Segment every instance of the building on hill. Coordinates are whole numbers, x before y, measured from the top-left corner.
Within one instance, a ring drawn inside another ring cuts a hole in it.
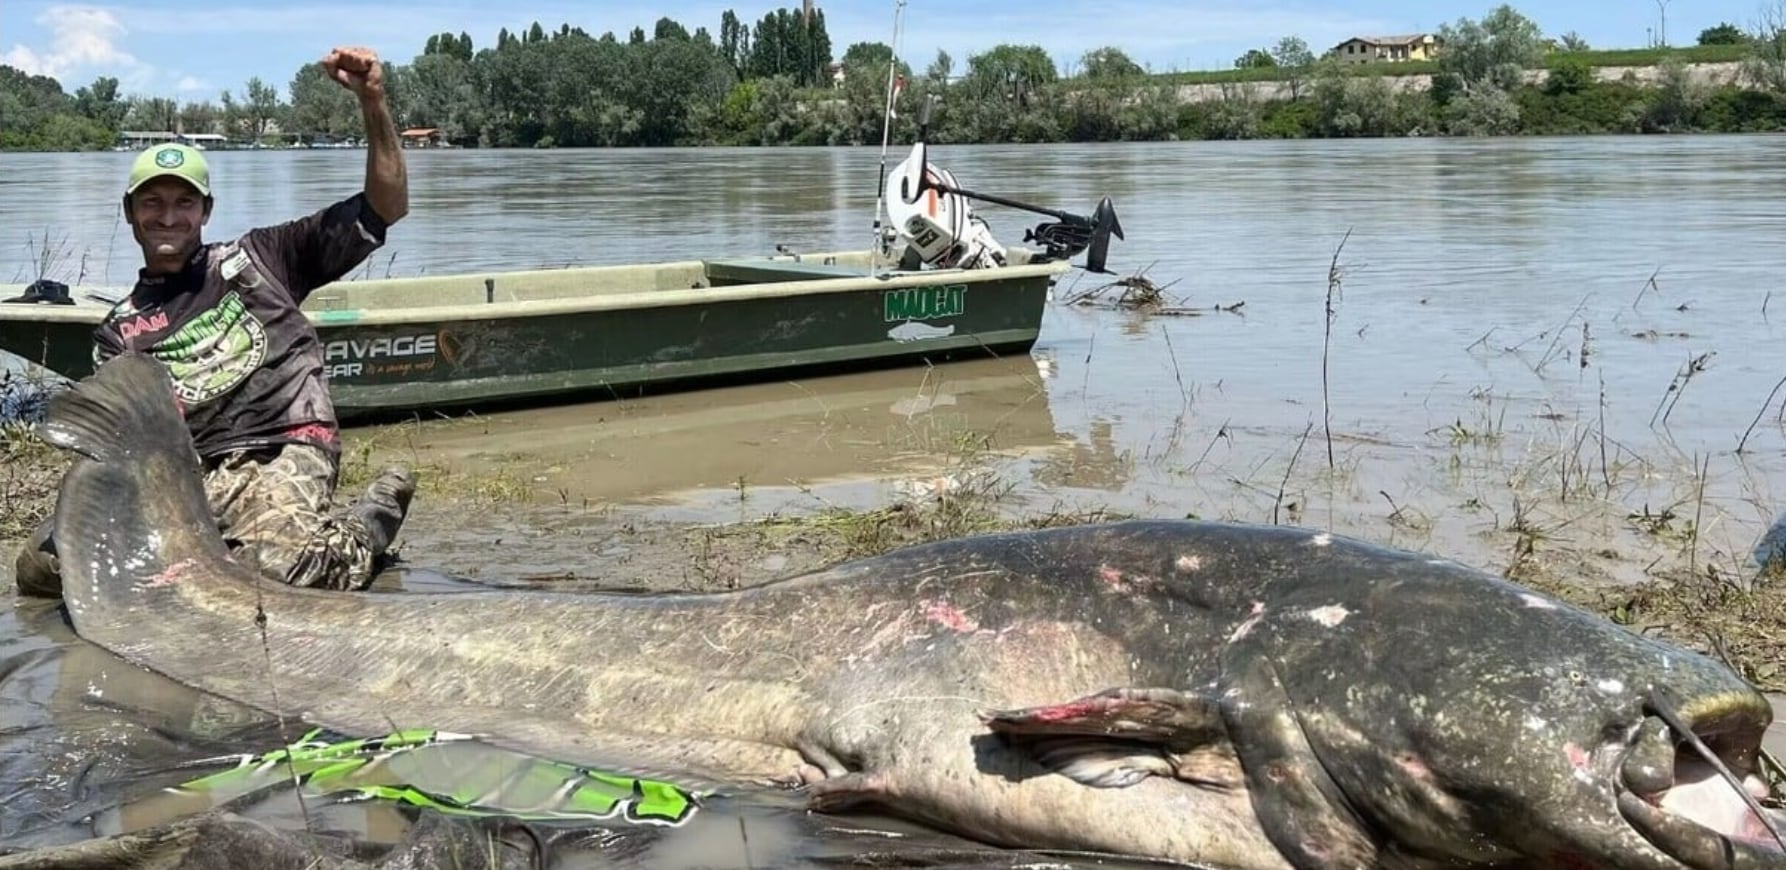
[[[1435,35],[1427,33],[1409,35],[1353,37],[1334,46],[1329,53],[1348,63],[1401,62],[1435,60],[1443,42]]]

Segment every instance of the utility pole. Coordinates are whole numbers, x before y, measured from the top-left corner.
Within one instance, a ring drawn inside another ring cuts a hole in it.
[[[1667,47],[1666,27],[1666,6],[1670,0],[1656,0],[1659,10],[1660,16],[1658,36],[1658,45],[1661,47]]]

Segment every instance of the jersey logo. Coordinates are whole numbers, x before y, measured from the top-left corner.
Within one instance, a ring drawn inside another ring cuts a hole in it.
[[[201,405],[229,392],[238,386],[265,361],[268,343],[264,326],[250,314],[240,296],[232,291],[223,297],[217,306],[202,313],[149,348],[149,352],[167,366],[175,382],[177,395],[188,404]]]

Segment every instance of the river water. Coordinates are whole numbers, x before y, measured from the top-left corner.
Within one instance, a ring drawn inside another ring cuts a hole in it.
[[[495,414],[359,433],[444,468],[510,468],[538,490],[541,512],[598,505],[699,522],[837,504],[864,505],[959,482],[964,453],[993,464],[1025,511],[1110,507],[1133,513],[1309,523],[1502,568],[1510,555],[1503,532],[1517,522],[1543,527],[1554,546],[1608,552],[1586,580],[1642,580],[1656,543],[1628,514],[1667,515],[1674,529],[1695,522],[1691,559],[1738,574],[1752,566],[1756,542],[1786,507],[1786,425],[1774,387],[1786,374],[1786,141],[1778,135],[938,147],[931,155],[971,189],[1077,211],[1111,196],[1128,235],[1112,247],[1112,269],[1151,280],[1188,313],[1173,317],[1054,304],[1030,357]],[[617,263],[861,246],[869,238],[879,151],[871,148],[493,152],[409,151],[412,210],[360,276]],[[130,154],[0,155],[0,281],[24,282],[41,273],[47,237],[50,278],[126,282],[137,255],[115,207]],[[363,151],[214,152],[214,238],[297,215],[358,189]],[[431,515],[419,502],[406,557],[500,580],[581,568],[589,549],[493,543],[504,520]],[[67,637],[35,610],[0,615],[0,657],[32,661],[0,685],[0,727],[22,728],[44,715]],[[1039,216],[985,205],[994,233],[1012,245]],[[1113,279],[1075,271],[1055,289],[1057,303]],[[71,827],[51,823],[37,836],[64,840]]]

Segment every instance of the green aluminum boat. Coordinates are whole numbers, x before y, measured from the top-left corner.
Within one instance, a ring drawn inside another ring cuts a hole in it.
[[[892,171],[876,207],[876,245],[857,251],[335,282],[314,291],[303,305],[325,345],[325,365],[337,411],[343,419],[466,408],[519,401],[544,402],[622,396],[680,384],[762,380],[857,368],[920,364],[966,357],[1025,353],[1037,341],[1051,286],[1085,252],[1087,272],[1104,273],[1108,245],[1124,233],[1107,196],[1089,217],[961,189],[952,174],[930,162],[923,137]],[[0,349],[70,379],[92,373],[92,329],[129,288],[73,287],[42,280],[23,286],[0,286]],[[1024,239],[1042,249],[1001,245],[968,202],[977,199],[1054,218],[1027,230]],[[920,133],[928,120],[928,104],[921,113]]]
[[[771,379],[806,373],[1026,352],[1038,338],[1050,285],[1071,266],[1063,260],[1032,262],[1019,247],[1007,264],[993,268],[903,270],[872,267],[869,251],[334,282],[314,292],[303,306],[322,338],[332,393],[342,417],[466,408],[516,400],[542,401],[611,397],[692,382]],[[62,302],[0,303],[0,348],[71,379],[91,374],[92,328],[126,288],[74,287]],[[0,287],[0,300],[28,295],[26,286]]]

